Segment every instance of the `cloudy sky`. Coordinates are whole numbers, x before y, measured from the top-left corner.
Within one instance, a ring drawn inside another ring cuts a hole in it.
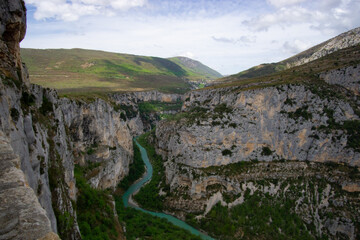
[[[132,54],[163,57],[186,56],[198,60],[223,74],[233,74],[262,63],[277,62],[324,41],[341,33],[360,26],[360,0],[25,0],[28,11],[28,26],[26,38],[20,45],[27,48],[78,48],[93,49]]]

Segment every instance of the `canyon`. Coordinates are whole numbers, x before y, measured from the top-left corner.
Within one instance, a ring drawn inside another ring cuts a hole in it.
[[[339,36],[347,41],[330,40],[320,53],[298,61],[285,72],[251,82],[232,81],[230,85],[219,85],[191,91],[183,95],[156,91],[113,93],[88,101],[59,97],[57,91],[29,83],[29,74],[21,59],[19,43],[24,38],[26,29],[26,9],[22,0],[0,2],[1,23],[0,54],[0,158],[2,162],[0,170],[0,239],[82,239],[84,226],[79,223],[77,210],[81,193],[76,176],[77,168],[81,169],[87,184],[109,197],[111,220],[117,223],[117,239],[125,239],[124,222],[119,222],[112,193],[116,192],[121,181],[128,175],[134,160],[134,137],[147,133],[147,140],[161,160],[160,181],[154,190],[163,205],[155,210],[167,212],[218,239],[264,239],[270,232],[274,238],[343,239],[358,239],[360,235],[360,145],[359,141],[360,127],[360,91],[359,30]],[[146,104],[172,104],[177,106],[168,110],[147,111]],[[331,54],[342,54],[344,60],[334,64],[323,64],[320,59],[333,58]],[[288,75],[298,77],[289,80]]]

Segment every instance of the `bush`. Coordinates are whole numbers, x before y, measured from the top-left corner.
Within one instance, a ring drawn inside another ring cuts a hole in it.
[[[11,107],[10,112],[11,117],[15,123],[18,121],[20,115],[18,110],[14,108],[12,108]]]
[[[262,150],[261,155],[264,156],[268,156],[272,154],[273,153],[269,147],[265,146],[262,148]]]
[[[225,156],[229,156],[227,155],[232,156],[232,151],[228,149],[226,149],[222,151],[222,155]]]
[[[348,136],[347,143],[347,147],[353,148],[355,151],[360,152],[360,120],[349,120],[344,122],[343,127],[347,132]]]
[[[44,94],[43,96],[43,100],[42,105],[39,109],[39,110],[44,116],[53,111],[53,105]]]

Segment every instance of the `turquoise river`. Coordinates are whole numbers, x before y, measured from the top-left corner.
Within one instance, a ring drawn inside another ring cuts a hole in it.
[[[152,178],[153,170],[152,165],[151,165],[145,149],[139,144],[137,140],[135,140],[135,142],[139,148],[141,153],[142,158],[146,166],[147,171],[143,178],[138,181],[135,183],[124,193],[123,198],[123,202],[125,207],[132,207],[143,212],[162,218],[167,219],[167,220],[175,225],[191,232],[192,234],[200,236],[203,239],[208,240],[212,240],[214,239],[210,237],[197,230],[184,222],[172,216],[167,214],[149,211],[138,207],[130,203],[129,202],[129,198],[135,193],[145,184]]]

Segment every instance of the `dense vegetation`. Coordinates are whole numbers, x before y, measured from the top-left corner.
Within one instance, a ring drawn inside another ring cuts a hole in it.
[[[78,222],[81,233],[84,240],[112,239],[116,239],[118,235],[116,230],[112,206],[110,193],[103,190],[98,190],[91,187],[87,182],[84,176],[84,170],[79,166],[75,166],[74,172],[76,180],[76,185],[78,189],[78,195],[76,207],[77,217]]]
[[[126,235],[127,239],[143,239],[166,240],[164,239],[173,240],[177,239],[180,240],[200,240],[201,238],[193,235],[189,232],[183,229],[172,224],[165,219],[157,217],[151,215],[132,208],[124,208],[122,200],[120,196],[115,196],[116,206],[117,213],[119,217],[119,221],[126,224]]]
[[[140,116],[143,122],[147,122],[153,125],[152,119],[153,121],[154,117],[157,120],[164,119],[172,117],[173,113],[165,113],[168,111],[176,111],[176,112],[180,111],[183,103],[181,101],[173,102],[148,101],[150,102],[142,102],[138,104],[139,108]]]
[[[154,132],[149,132],[138,138],[139,143],[146,149],[149,159],[153,167],[153,175],[151,181],[143,187],[140,190],[134,197],[137,203],[138,203],[144,208],[149,210],[160,211],[163,209],[163,203],[165,196],[159,196],[159,189],[168,190],[168,186],[165,183],[165,178],[163,162],[161,156],[157,155],[153,146],[149,142],[149,136]]]
[[[206,217],[201,219],[199,222],[192,218],[190,213],[186,219],[194,225],[203,229],[222,239],[300,239],[314,239],[308,232],[306,226],[301,219],[293,211],[294,201],[286,198],[280,199],[275,199],[269,196],[264,197],[256,194],[250,196],[250,191],[248,191],[245,197],[246,200],[243,204],[237,205],[230,210],[219,203],[213,207]]]
[[[120,182],[119,187],[124,190],[125,190],[130,187],[132,183],[133,183],[140,178],[144,174],[145,170],[145,166],[143,160],[142,160],[140,151],[138,147],[134,141],[133,145],[134,147],[134,158],[133,162],[130,166],[128,175]]]
[[[150,101],[148,102],[142,102],[138,104],[140,113],[154,113],[164,111],[177,111],[181,110],[182,104],[182,102],[180,101],[174,103],[172,102],[166,102],[154,101]]]

